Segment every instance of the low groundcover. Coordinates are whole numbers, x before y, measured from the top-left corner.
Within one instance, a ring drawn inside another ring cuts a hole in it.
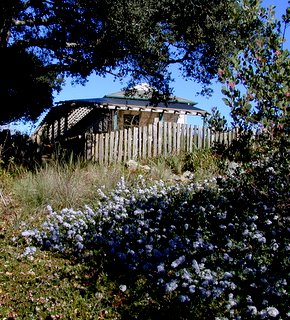
[[[124,279],[140,275],[144,276],[152,285],[146,289],[148,297],[168,297],[169,304],[179,305],[187,318],[199,318],[198,313],[206,309],[210,319],[286,319],[290,317],[289,308],[289,253],[290,249],[287,210],[287,186],[276,169],[268,163],[253,166],[251,174],[240,167],[228,177],[220,177],[201,183],[167,185],[161,181],[149,184],[141,177],[135,186],[128,187],[123,178],[115,190],[108,194],[99,191],[100,199],[95,211],[87,207],[81,211],[66,208],[56,213],[49,207],[49,215],[41,228],[26,230],[22,232],[28,244],[24,254],[28,256],[35,253],[37,247],[48,250],[54,250],[82,258],[98,259],[101,251],[108,263],[119,267],[122,272],[122,288],[128,289]],[[255,180],[255,174],[260,177]]]

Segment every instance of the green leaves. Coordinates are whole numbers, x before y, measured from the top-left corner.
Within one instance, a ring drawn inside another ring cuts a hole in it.
[[[258,134],[254,142],[250,139],[245,139],[245,143],[254,150],[255,156],[260,156],[264,154],[274,153],[285,148],[289,143],[289,133],[286,128],[289,123],[290,83],[290,52],[283,49],[283,37],[281,37],[281,23],[275,19],[270,12],[262,10],[259,18],[263,24],[262,33],[253,37],[252,41],[249,41],[236,57],[232,59],[231,63],[220,80],[224,85],[221,92],[226,96],[222,99],[226,105],[231,108],[231,112],[235,125],[239,126],[241,133],[250,136],[249,134],[258,130]]]

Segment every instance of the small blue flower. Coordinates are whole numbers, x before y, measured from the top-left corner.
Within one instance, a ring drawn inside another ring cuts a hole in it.
[[[173,268],[176,268],[180,265],[184,263],[186,259],[185,256],[180,256],[180,257],[172,262],[171,265]]]
[[[167,292],[171,292],[177,289],[178,285],[176,280],[173,280],[168,283],[166,283],[165,287],[165,291]]]
[[[35,248],[37,247],[26,247],[24,252],[23,255],[24,256],[30,256],[34,255],[37,249]]]
[[[190,299],[187,295],[179,295],[178,300],[179,298],[179,301],[183,303],[191,300]]]

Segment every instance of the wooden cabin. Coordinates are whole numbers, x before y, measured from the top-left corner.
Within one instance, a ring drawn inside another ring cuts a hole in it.
[[[102,98],[83,99],[63,101],[58,103],[50,110],[34,133],[32,138],[37,142],[45,141],[51,143],[55,141],[63,141],[83,136],[87,133],[105,133],[138,126],[144,126],[162,121],[166,122],[185,123],[187,115],[204,116],[209,113],[207,111],[197,108],[195,102],[185,99],[177,97],[170,97],[169,102],[152,105],[151,92],[150,87],[146,84],[142,84],[134,87],[134,95],[129,95],[122,91],[106,95]]]

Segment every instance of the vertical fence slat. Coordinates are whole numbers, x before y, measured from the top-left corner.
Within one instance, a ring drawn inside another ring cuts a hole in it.
[[[153,127],[151,123],[148,127],[148,149],[147,153],[149,159],[150,158],[152,157],[152,148],[153,132]]]
[[[198,149],[201,149],[202,147],[202,139],[203,141],[202,136],[202,127],[199,126],[198,129],[198,141],[197,146],[198,144]]]
[[[177,133],[178,135],[177,130],[177,124],[175,123],[173,123],[172,130],[173,128],[172,132],[173,138],[173,153],[176,154],[177,152]]]
[[[132,128],[128,128],[128,147],[127,151],[128,155],[128,160],[132,159]]]
[[[109,135],[109,153],[108,162],[109,164],[113,162],[114,156],[114,146],[115,132],[113,131],[111,131]]]
[[[195,124],[193,129],[194,131],[194,149],[198,148],[198,128]]]
[[[158,126],[158,137],[157,150],[157,154],[160,155],[162,154],[163,144],[163,123],[161,122],[159,122],[157,128]]]
[[[116,163],[117,163],[118,155],[118,149],[119,137],[119,133],[117,130],[115,133],[114,149],[113,158],[113,162]]]
[[[185,124],[181,124],[180,126],[181,130],[180,137],[181,135],[181,141],[180,152],[184,152],[186,149],[186,131]]]
[[[193,133],[193,128],[190,124],[189,133],[189,147],[188,152],[190,152],[190,154],[193,150],[193,139],[194,131]]]
[[[180,139],[181,141],[180,137],[181,139],[180,132],[180,124],[177,124],[177,129],[176,144],[176,151],[178,155],[180,152]]]
[[[186,152],[187,154],[190,150],[190,125],[186,125],[185,127],[186,133]]]
[[[99,149],[99,145],[98,136],[96,133],[94,136],[95,146],[94,161],[97,162],[98,162]]]
[[[168,137],[168,152],[169,154],[172,153],[172,123],[167,123]]]
[[[137,160],[146,159],[160,155],[173,154],[178,154],[181,152],[192,152],[194,148],[207,148],[212,147],[215,142],[222,143],[229,145],[237,136],[238,132],[236,128],[225,132],[212,132],[209,128],[189,125],[166,122],[160,122],[153,125],[153,124],[143,127],[138,127],[121,130],[108,133],[96,134],[86,134],[85,139],[85,156],[87,160],[92,160],[100,164],[104,164],[125,162],[131,159]]]
[[[138,159],[142,159],[142,155],[143,139],[142,141],[143,137],[143,128],[145,127],[139,127],[138,130]]]
[[[109,133],[107,133],[105,134],[104,145],[104,164],[106,165],[108,164],[109,150]]]
[[[158,128],[156,124],[154,124],[152,128],[153,128],[153,157],[156,157],[157,155],[157,153],[158,149],[157,151],[158,135]]]
[[[124,153],[123,160],[125,163],[128,159],[129,161],[128,152],[128,129],[124,129]]]
[[[99,162],[101,165],[104,164],[104,136],[103,134],[99,134],[98,136],[99,142]]]
[[[168,154],[168,122],[164,122],[163,125],[163,154],[166,155]]]
[[[210,129],[208,128],[206,128],[206,148],[210,148],[211,146],[211,136]]]
[[[134,127],[133,130],[132,148],[132,158],[135,160],[137,160],[138,152],[138,128]]]
[[[141,129],[143,130],[142,135],[143,140],[142,141],[142,152],[141,159],[146,159],[147,155],[147,151],[148,137],[147,131],[148,127],[146,126],[145,126]]]
[[[123,158],[123,149],[124,143],[123,145],[124,141],[123,139],[124,137],[124,131],[122,130],[120,130],[119,133],[118,149],[118,161],[119,163],[122,162]]]

